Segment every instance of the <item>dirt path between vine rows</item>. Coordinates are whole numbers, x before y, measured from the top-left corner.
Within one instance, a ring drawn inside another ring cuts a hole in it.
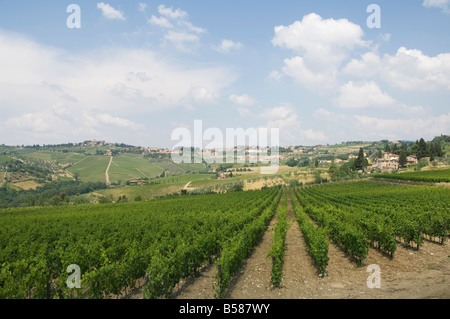
[[[338,247],[331,242],[329,246],[329,262],[326,277],[320,278],[309,254],[302,234],[295,219],[290,200],[288,200],[288,218],[290,225],[286,239],[285,261],[283,271],[284,277],[280,288],[272,288],[270,284],[271,262],[270,258],[266,258],[272,243],[273,229],[275,217],[259,245],[248,260],[244,264],[242,269],[232,282],[225,298],[234,299],[370,299],[412,299],[435,298],[450,298],[450,244],[448,240],[444,246],[426,240],[418,251],[399,244],[393,260],[374,249],[370,249],[363,268],[358,266]],[[212,265],[180,293],[176,298],[183,298],[202,299],[215,297],[211,287],[215,279],[216,269]],[[367,271],[368,266],[376,263],[380,268],[380,288],[369,288],[367,282],[369,277],[372,273]]]
[[[230,288],[224,296],[228,299],[429,299],[450,299],[450,242],[448,237],[444,245],[426,240],[419,250],[406,247],[399,243],[393,259],[388,258],[375,249],[371,248],[363,266],[359,267],[337,246],[331,242],[329,246],[329,260],[326,277],[320,278],[316,269],[307,251],[307,247],[292,210],[292,205],[288,197],[288,210],[287,217],[290,224],[286,239],[286,248],[283,272],[284,276],[280,288],[273,288],[270,284],[271,266],[271,259],[267,257],[272,244],[273,230],[277,217],[273,218],[259,245],[255,249],[252,254],[245,262],[241,270],[230,283]],[[197,277],[184,280],[179,284],[172,298],[187,299],[214,299],[214,286],[217,269],[213,264],[205,266]],[[369,288],[367,282],[372,273],[368,271],[368,265],[378,265],[380,270],[380,288]],[[135,294],[132,298],[142,298],[142,294]]]
[[[276,212],[270,222],[268,227],[259,244],[252,253],[250,257],[245,261],[240,271],[230,282],[229,288],[225,295],[225,298],[241,298],[233,296],[233,291],[250,290],[252,295],[260,295],[270,284],[270,278],[272,266],[271,259],[267,257],[272,244],[273,231],[277,221]],[[213,286],[216,281],[215,277],[217,272],[215,265],[209,265],[199,277],[193,279],[191,285],[185,285],[173,295],[174,298],[185,299],[207,299],[214,298],[215,293]],[[269,277],[269,282],[264,281]]]
[[[109,171],[113,158],[111,155],[110,160],[106,169],[105,176],[106,181],[106,185],[110,185],[109,175]]]

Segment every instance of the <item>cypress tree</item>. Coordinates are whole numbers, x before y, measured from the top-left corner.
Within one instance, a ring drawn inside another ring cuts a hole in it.
[[[405,167],[407,163],[407,154],[406,150],[403,149],[400,154],[399,159],[399,166],[401,167]]]
[[[417,158],[420,159],[427,156],[428,155],[427,146],[427,145],[424,139],[422,137],[419,141],[418,146]]]
[[[355,161],[355,166],[356,170],[362,170],[364,166],[364,153],[363,148],[360,148],[358,156]]]

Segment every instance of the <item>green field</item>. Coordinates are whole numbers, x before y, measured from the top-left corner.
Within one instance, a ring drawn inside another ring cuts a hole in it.
[[[161,168],[150,162],[142,158],[138,158],[123,155],[121,156],[114,157],[109,170],[109,174],[110,182],[113,182],[117,183],[119,181],[125,182],[126,180],[130,180],[142,178],[148,178],[150,179],[160,175],[163,171]]]
[[[90,181],[94,182],[99,181],[105,181],[105,175],[106,171],[110,158],[106,156],[89,156],[69,168],[68,171],[73,174],[78,173],[80,180],[85,181]]]
[[[109,171],[109,178],[111,183],[118,183],[120,180],[123,184],[128,180],[143,178],[148,178],[150,179],[160,175],[163,171],[161,168],[141,157],[123,155],[121,156],[114,156]],[[68,169],[72,174],[79,173],[79,178],[83,181],[106,181],[106,170],[110,160],[110,156],[86,156]]]
[[[409,181],[432,182],[450,182],[450,169],[434,169],[430,170],[416,172],[395,173],[385,174],[378,174],[373,177],[380,178],[395,179],[405,181],[411,180]]]
[[[137,280],[147,274],[150,279],[144,287],[144,297],[157,298],[170,295],[179,280],[194,275],[199,267],[208,262],[220,251],[223,265],[224,283],[233,276],[233,269],[227,266],[232,260],[236,266],[243,262],[245,256],[259,240],[275,210],[281,191],[273,189],[264,191],[235,193],[207,196],[187,196],[137,203],[94,205],[0,210],[0,265],[0,298],[54,298],[58,296],[57,287],[66,298],[101,298],[119,294],[127,287],[134,286]],[[84,289],[76,291],[66,286],[67,266],[77,264],[82,274],[81,283]]]
[[[444,242],[450,229],[450,212],[448,203],[450,199],[450,189],[441,187],[393,185],[385,183],[376,183],[368,181],[361,181],[338,184],[328,184],[297,189],[296,194],[305,212],[321,227],[326,230],[336,243],[345,251],[360,263],[366,258],[370,246],[375,247],[387,254],[393,256],[396,250],[397,241],[401,241],[408,246],[416,245],[417,249],[424,243],[424,236],[430,238],[438,238],[436,242]]]
[[[186,175],[174,176],[164,178],[160,178],[149,181],[150,185],[138,186],[125,186],[112,188],[105,190],[97,191],[96,194],[100,194],[115,200],[120,196],[126,196],[129,200],[133,200],[139,196],[143,200],[149,200],[166,195],[180,192],[187,183],[197,181],[209,180],[214,175],[208,174],[190,174]]]
[[[44,160],[51,161],[55,161],[62,164],[69,164],[76,163],[82,160],[87,157],[86,155],[75,153],[51,152],[53,151],[44,151],[40,152],[37,152],[29,153],[22,155],[25,157],[29,157]]]
[[[5,155],[0,155],[0,165],[3,164],[10,163],[8,162],[12,162],[15,160],[10,157]]]
[[[0,210],[0,298],[58,298],[58,290],[66,298],[112,298],[122,293],[124,289],[135,285],[137,279],[147,278],[142,290],[144,298],[168,298],[182,278],[186,279],[195,275],[201,266],[213,263],[213,256],[219,256],[216,265],[221,264],[221,285],[209,287],[220,298],[260,241],[276,211],[280,221],[285,220],[286,196],[290,196],[309,253],[319,271],[323,273],[328,264],[328,237],[359,265],[363,265],[371,247],[393,258],[399,242],[419,250],[425,239],[441,245],[447,237],[450,223],[449,199],[450,189],[440,187],[395,185],[364,181],[291,188],[289,194],[287,189],[274,188],[258,191],[234,192],[225,194],[180,196],[137,203],[21,208]],[[67,266],[74,264],[80,267],[82,289],[74,290],[66,286]],[[282,259],[284,250],[283,240],[286,233],[285,228],[280,228],[276,246],[269,246],[267,254]],[[176,177],[172,177],[172,187],[187,180],[175,182]],[[279,203],[282,193],[286,194],[281,205]],[[281,267],[275,274],[281,277]],[[145,187],[132,187],[136,189],[150,189]]]

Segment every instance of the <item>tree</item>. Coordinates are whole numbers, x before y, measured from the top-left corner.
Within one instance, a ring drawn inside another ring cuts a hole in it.
[[[358,156],[355,161],[355,170],[364,170],[362,169],[366,166],[365,164],[365,160],[363,148],[360,148]]]
[[[434,155],[434,157],[441,157],[443,156],[443,152],[442,147],[440,143],[441,142],[432,142],[430,145],[430,155]]]
[[[322,181],[321,172],[317,170],[317,171],[314,172],[314,182],[317,183],[321,183]]]
[[[399,160],[399,166],[401,167],[405,167],[407,163],[407,151],[403,149],[400,153]]]
[[[381,149],[379,149],[376,154],[376,158],[382,158],[383,156],[382,157],[382,153]]]
[[[304,159],[298,161],[298,165],[296,166],[302,167],[306,167],[310,165],[311,163],[309,159],[308,158],[304,158]]]
[[[329,174],[333,176],[333,175],[337,173],[338,168],[337,168],[336,164],[332,163],[329,168],[328,170]]]
[[[62,202],[63,200],[64,202],[65,197],[66,199],[67,193],[65,192],[61,192],[59,195],[59,196]]]
[[[294,167],[298,165],[298,161],[291,157],[291,159],[290,157],[286,163],[286,165],[288,165],[290,167]]]
[[[390,149],[389,143],[386,143],[384,151],[387,152],[391,153],[389,152],[391,152],[391,147]]]
[[[416,142],[411,146],[410,151],[409,149],[410,154],[417,156],[419,147],[419,143],[417,139]]]
[[[394,144],[392,148],[391,152],[395,154],[399,151],[399,149],[397,145],[398,144]]]
[[[427,156],[428,154],[427,149],[427,145],[424,139],[422,138],[421,138],[418,143],[418,148],[417,157],[420,161],[420,159]]]
[[[319,159],[316,158],[314,164],[316,169],[319,165]]]
[[[415,170],[419,171],[424,167],[428,166],[429,162],[428,164],[428,160],[424,159],[420,159],[422,160],[419,160],[418,164],[415,168]]]

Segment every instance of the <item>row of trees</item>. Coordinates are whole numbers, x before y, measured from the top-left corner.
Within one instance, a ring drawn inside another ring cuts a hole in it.
[[[104,182],[92,182],[70,181],[60,181],[62,182],[48,183],[33,190],[17,190],[7,187],[7,183],[4,183],[0,188],[0,208],[31,206],[57,205],[70,202],[69,196],[76,196],[89,193],[98,190],[108,188]]]
[[[405,142],[398,144],[389,145],[391,144],[386,143],[384,151],[387,152],[391,152],[400,155],[400,166],[406,165],[406,159],[408,155],[412,155],[416,156],[418,160],[425,157],[430,157],[431,162],[438,157],[442,157],[444,154],[444,152],[440,141],[436,141],[426,142],[422,137],[420,140],[416,140],[415,144],[409,145]],[[381,158],[381,150],[377,153],[377,157]]]

